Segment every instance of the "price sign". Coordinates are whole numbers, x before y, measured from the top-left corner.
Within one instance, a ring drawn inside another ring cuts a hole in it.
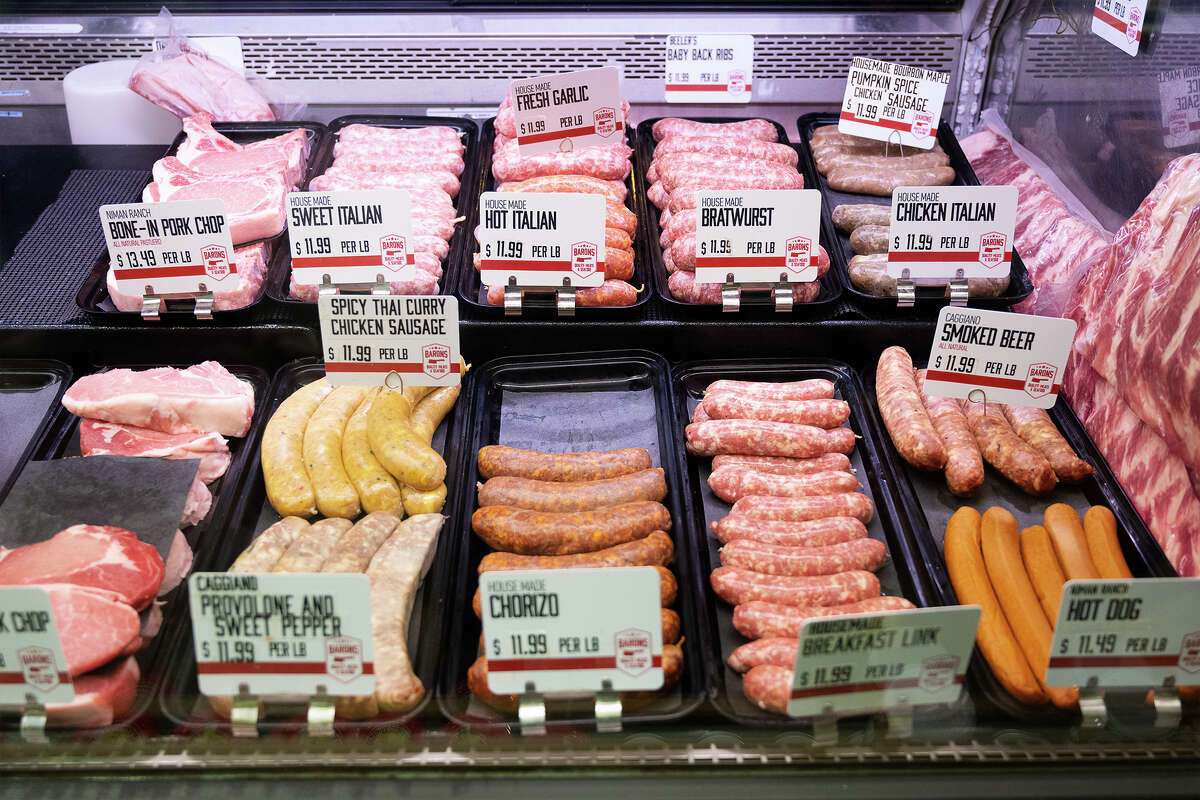
[[[821,193],[815,189],[801,190],[767,190],[705,191],[697,193],[696,280],[703,283],[725,283],[731,275],[733,282],[799,282],[817,280]]]
[[[332,385],[383,385],[392,372],[398,373],[405,386],[438,386],[457,385],[461,379],[457,298],[441,296],[379,296],[325,295],[317,299],[327,378]]]
[[[297,284],[320,285],[326,275],[334,285],[375,283],[379,275],[385,283],[410,279],[416,268],[412,249],[411,201],[407,190],[385,189],[326,192],[293,192],[288,195],[288,225],[293,271]]]
[[[977,309],[966,310],[947,306],[940,310],[930,353],[925,388],[932,395],[970,399],[973,392],[982,389],[987,401],[1049,409],[1056,401],[1077,327],[1074,320]]]
[[[954,186],[950,187],[902,187],[894,190],[892,199],[887,273],[894,278],[908,277],[916,283],[943,283],[952,278],[1002,277],[1011,271],[1018,189],[1013,186]]]
[[[606,145],[624,141],[625,122],[619,87],[619,76],[616,67],[600,68],[513,81],[511,89],[519,155],[524,156],[551,153],[598,145]]]
[[[1139,49],[1148,0],[1095,0],[1091,25],[1091,29],[1094,34],[1131,56],[1136,56]]]
[[[148,203],[113,204],[100,206],[99,213],[115,279],[122,293],[137,296],[145,294],[166,295],[188,295],[220,289],[226,291],[237,289],[240,282],[223,200],[210,199]]]
[[[1163,578],[1124,580],[1071,580],[1066,583],[1051,646],[1051,654],[1045,677],[1048,686],[1084,686],[1094,677],[1101,686],[1122,687],[1156,686],[1173,677],[1177,685],[1192,685],[1200,682],[1200,578]]]
[[[1171,148],[1182,147],[1200,142],[1200,66],[1189,66],[1159,73],[1158,80],[1164,146]]]
[[[801,630],[788,709],[790,716],[817,716],[831,708],[835,714],[849,715],[883,710],[905,703],[912,706],[955,702],[960,695],[981,612],[978,606],[959,606],[809,620]]]
[[[72,702],[76,696],[46,590],[38,587],[2,587],[0,591],[0,706],[23,706],[31,698],[42,704]]]
[[[840,132],[856,136],[929,150],[936,142],[936,135],[950,74],[861,57],[855,57],[850,67],[838,125]]]
[[[375,685],[369,578],[361,574],[268,574],[194,573],[189,579],[189,600],[200,690],[207,695],[236,695],[244,683],[252,695],[313,694],[322,686],[331,695],[371,695]]]
[[[483,573],[480,577],[483,628],[488,667],[488,689],[499,694],[523,693],[531,681],[539,693],[597,691],[609,680],[613,690],[653,690],[662,687],[662,631],[659,576],[653,567],[615,567],[602,569],[526,570]]]
[[[520,286],[561,286],[566,278],[575,287],[597,287],[604,283],[606,204],[601,195],[576,194],[487,192],[481,196],[481,282],[487,286],[506,284],[512,276]]]
[[[754,46],[754,37],[749,34],[672,34],[667,37],[665,71],[665,98],[668,103],[747,103],[751,100]]]

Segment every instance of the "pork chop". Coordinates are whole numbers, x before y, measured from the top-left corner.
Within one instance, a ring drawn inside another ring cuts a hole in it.
[[[128,714],[132,708],[135,699],[140,678],[140,670],[134,657],[126,657],[100,670],[94,671],[74,679],[75,699],[68,703],[47,704],[47,723],[50,727],[91,728],[107,726]]]
[[[183,459],[200,459],[198,476],[203,483],[210,483],[223,475],[230,464],[231,456],[226,440],[219,434],[213,432],[170,434],[143,428],[83,418],[79,430],[82,456],[105,455]]]

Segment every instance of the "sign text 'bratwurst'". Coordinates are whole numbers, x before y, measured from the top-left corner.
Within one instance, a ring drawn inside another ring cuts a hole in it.
[[[770,283],[811,281],[816,279],[819,249],[820,192],[811,190],[760,190],[704,191],[698,193],[695,263],[697,281],[707,283]]]

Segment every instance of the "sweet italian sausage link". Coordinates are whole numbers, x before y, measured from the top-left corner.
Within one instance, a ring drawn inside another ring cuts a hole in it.
[[[332,553],[338,540],[354,526],[349,520],[337,518],[327,518],[315,522],[302,532],[280,557],[271,571],[282,573],[316,573],[321,571],[324,563]]]
[[[659,565],[646,565],[655,567],[660,579],[660,604],[664,610],[673,604],[677,598],[678,588],[678,583],[673,573],[667,567]],[[508,567],[497,569],[489,567],[487,571],[505,571],[509,569],[544,568],[602,568],[615,565],[611,564],[590,563],[585,562],[561,567]],[[477,588],[472,600],[472,609],[476,617],[482,618],[482,595],[481,588]],[[505,555],[512,556],[513,554],[493,554],[488,555]],[[540,557],[550,559],[561,557]],[[640,566],[638,565],[622,565],[626,566]],[[481,567],[480,573],[484,572]]]
[[[801,608],[758,601],[741,604],[735,607],[733,617],[733,627],[747,639],[757,639],[779,637],[798,637],[803,624],[810,619],[861,613],[875,613],[916,608],[913,604],[904,598],[895,596],[885,596],[866,599],[852,603],[835,606]]]
[[[835,225],[842,232],[851,233],[858,228],[869,225],[880,226],[889,226],[891,213],[890,205],[870,203],[871,204],[847,204],[836,206],[833,211],[832,218]]]
[[[866,538],[820,547],[795,548],[769,544],[746,539],[736,540],[722,547],[720,553],[722,565],[769,575],[802,576],[828,575],[857,570],[877,570],[887,559],[886,546],[878,540]]]
[[[783,546],[796,547],[813,547],[830,545],[868,537],[868,532],[862,521],[853,517],[832,517],[801,522],[788,522],[759,519],[738,515],[729,515],[710,524],[719,542],[727,543],[740,539],[745,539]]]
[[[504,505],[534,510],[556,512],[593,510],[643,500],[662,501],[667,493],[663,469],[650,469],[615,478],[576,482],[540,481],[509,476],[501,476],[490,479],[478,489],[479,506]]]
[[[322,378],[301,388],[285,399],[269,420],[263,432],[261,452],[261,463],[267,496],[274,509],[282,516],[314,516],[317,512],[315,493],[304,462],[303,445],[304,435],[309,419],[322,401],[333,389],[326,379]]]
[[[834,168],[828,173],[827,180],[829,187],[838,191],[883,196],[891,196],[895,188],[907,186],[935,186],[952,184],[956,177],[955,170],[947,166],[908,170],[899,170],[883,172],[864,172],[854,166]]]
[[[829,429],[839,427],[849,419],[851,406],[843,400],[829,399],[793,401],[789,400],[765,400],[732,393],[720,393],[706,392],[703,402],[706,411],[711,419],[751,419],[809,425]]]
[[[760,472],[784,475],[803,475],[831,471],[851,471],[851,460],[843,453],[828,453],[813,458],[805,459],[767,456],[721,455],[713,457],[712,468],[714,472],[725,467],[740,467],[752,469]],[[704,421],[694,416],[692,422]],[[703,405],[698,405],[697,410],[703,409]]]
[[[1091,465],[1079,458],[1073,449],[1056,427],[1046,411],[1039,408],[1005,405],[1003,409],[1004,415],[1018,436],[1044,456],[1049,462],[1059,480],[1068,483],[1076,483],[1092,475],[1094,471]]]
[[[833,382],[823,379],[812,379],[789,382],[770,382],[746,381],[722,379],[713,382],[706,387],[705,394],[729,393],[761,400],[781,400],[796,401],[834,398],[835,388]]]
[[[753,139],[771,142],[778,142],[778,132],[774,123],[764,119],[755,119],[724,123],[709,123],[671,117],[658,120],[653,126],[652,132],[656,142],[672,136],[707,137],[722,137],[738,140]]]
[[[896,297],[896,279],[887,274],[887,254],[871,254],[853,256],[848,266],[848,273],[852,284],[857,290],[880,297]],[[1010,276],[992,278],[967,278],[969,296],[975,298],[1000,296],[1009,288]]]
[[[968,423],[985,460],[1025,491],[1036,496],[1045,495],[1054,489],[1058,481],[1051,464],[1045,457],[1016,434],[1003,414],[999,403],[982,403],[966,401],[963,405]]]
[[[672,135],[658,142],[654,150],[654,159],[684,153],[704,156],[715,159],[738,158],[746,158],[771,161],[794,167],[798,165],[798,152],[792,147],[785,144],[756,139],[740,139],[716,137]]]
[[[517,182],[505,182],[497,185],[496,190],[502,192],[535,193],[569,193],[600,194],[618,203],[624,203],[627,197],[627,187],[623,181],[605,180],[585,175],[573,175],[555,174],[536,177]]]
[[[958,402],[951,398],[929,395],[924,388],[927,370],[921,369],[915,373],[921,399],[939,436],[946,448],[947,456],[945,475],[947,486],[954,495],[961,496],[970,495],[982,485],[985,477],[982,457],[974,436]]]
[[[763,665],[773,665],[791,670],[795,663],[798,647],[798,638],[780,637],[755,640],[738,647],[730,655],[727,660],[729,667],[738,673],[745,673],[755,667]]]
[[[870,522],[873,516],[873,504],[870,498],[860,492],[850,492],[845,494],[808,497],[747,496],[737,501],[732,508],[731,515],[785,522],[800,522],[835,517],[855,517],[865,524]]]
[[[781,666],[773,664],[764,664],[750,668],[743,677],[742,681],[744,694],[749,701],[762,710],[786,716],[794,678],[794,666]]]
[[[286,517],[265,530],[257,536],[248,548],[242,552],[230,567],[228,571],[232,573],[261,573],[270,572],[286,550],[310,526],[307,521],[298,517]]]
[[[893,346],[883,351],[878,362],[876,377],[876,393],[879,409],[892,440],[901,456],[912,465],[922,470],[939,470],[945,467],[947,459],[945,447],[930,419],[917,388],[911,357],[903,347]]]
[[[843,471],[815,473],[807,475],[784,475],[760,472],[740,467],[725,467],[712,473],[708,480],[708,485],[716,496],[727,503],[733,503],[742,497],[757,495],[795,497],[830,495],[856,491],[860,485],[858,480],[853,474]]]
[[[553,569],[583,567],[633,566],[657,566],[669,564],[674,559],[674,546],[670,537],[664,532],[654,531],[644,538],[588,553],[559,556],[530,556],[504,552],[494,552],[484,556],[478,567],[478,572],[529,569]]]
[[[519,449],[498,445],[489,445],[481,448],[478,454],[479,474],[486,479],[501,476],[511,476],[543,481],[590,481],[617,477],[649,469],[653,466],[649,452],[643,448],[631,448],[608,451],[555,454]]]
[[[321,567],[322,573],[343,573],[352,574],[365,572],[375,554],[401,522],[401,517],[396,514],[387,512],[372,512],[363,517],[338,539],[332,551]]]
[[[828,430],[811,426],[753,420],[711,420],[688,425],[686,429],[687,451],[699,456],[732,455],[762,455],[801,458],[811,458],[827,453],[849,453],[855,447],[855,434],[847,427]]]
[[[599,287],[584,287],[576,290],[576,307],[623,307],[633,305],[637,300],[638,291],[624,280],[611,279],[606,281]],[[504,301],[504,286],[496,285],[488,288],[487,299],[489,305],[502,305]]]
[[[791,606],[837,606],[881,595],[879,579],[870,571],[858,570],[812,576],[788,576],[767,574],[728,566],[720,566],[710,574],[710,583],[715,593],[726,602],[735,605],[757,600]]]
[[[889,235],[890,227],[886,225],[865,225],[857,228],[850,234],[850,242],[852,250],[857,254],[886,254],[889,249]]]
[[[472,516],[472,526],[475,533],[494,549],[526,555],[562,555],[590,552],[642,538],[657,530],[666,531],[671,529],[670,513],[662,504],[650,501],[640,501],[600,510],[562,513],[558,514],[518,509],[505,506],[491,506],[478,509]]]

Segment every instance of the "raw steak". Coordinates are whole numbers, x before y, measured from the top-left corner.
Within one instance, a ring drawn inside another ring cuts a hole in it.
[[[104,668],[79,677],[74,680],[75,698],[71,703],[47,704],[47,724],[51,727],[91,728],[107,726],[129,713],[135,700],[140,676],[140,670],[134,657],[127,657]]]
[[[163,561],[154,547],[141,541],[130,531],[110,526],[74,525],[41,542],[5,551],[0,563],[0,585],[65,584],[95,588],[111,593],[134,608],[143,608],[156,597],[165,574]]]
[[[198,476],[203,483],[210,483],[224,474],[232,458],[225,438],[216,433],[191,433],[169,434],[149,429],[88,419],[82,419],[79,427],[81,452],[83,456],[109,455],[201,460]]]
[[[242,175],[221,175],[211,176],[188,167],[177,159],[167,158],[159,161],[156,165],[165,165],[158,171],[170,173],[170,180],[164,183],[154,182],[148,185],[143,192],[143,202],[175,201],[218,198],[224,201],[232,239],[235,245],[272,237],[281,232],[286,224],[284,202],[289,186],[280,172],[259,172]]]
[[[45,584],[41,587],[47,592],[70,675],[79,676],[108,662],[125,651],[132,642],[140,642],[140,620],[137,612],[113,593],[71,584]]]
[[[219,121],[273,121],[275,117],[266,99],[242,77],[224,64],[201,51],[182,44],[178,53],[161,59],[143,58],[130,77],[129,89],[183,119],[198,112],[207,112]]]
[[[213,309],[219,311],[241,309],[257,300],[261,294],[266,275],[266,261],[267,247],[265,243],[259,243],[237,248],[234,254],[233,266],[240,279],[240,283],[236,289],[215,288]],[[142,305],[141,295],[122,294],[111,267],[106,276],[107,289],[114,306],[120,311],[131,312],[140,312]]]
[[[249,428],[254,409],[254,392],[250,384],[237,378],[217,362],[208,361],[182,370],[165,366],[143,371],[115,369],[81,378],[68,389],[63,398],[63,406],[76,415],[105,421],[122,423],[169,433],[214,431],[227,436],[244,436]]]

